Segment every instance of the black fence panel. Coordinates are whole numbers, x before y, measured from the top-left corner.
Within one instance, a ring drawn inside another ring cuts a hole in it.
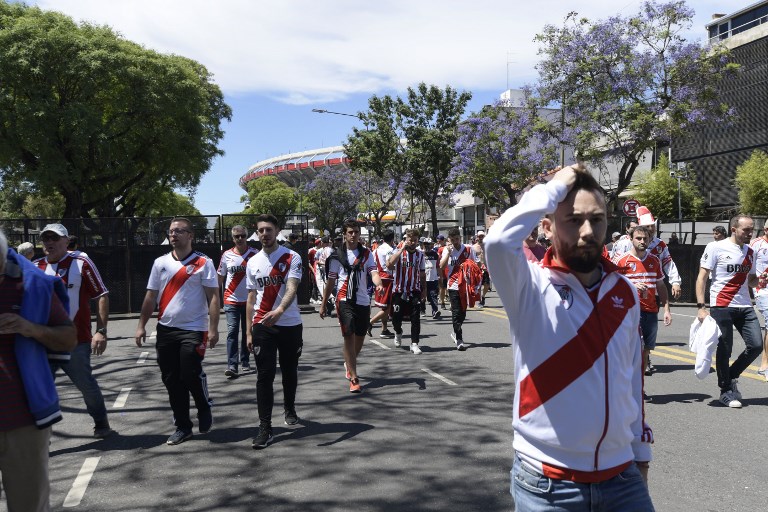
[[[681,297],[678,302],[696,303],[695,287],[696,281],[699,271],[699,263],[706,246],[686,245],[679,244],[668,246],[670,254],[677,268],[681,278]]]

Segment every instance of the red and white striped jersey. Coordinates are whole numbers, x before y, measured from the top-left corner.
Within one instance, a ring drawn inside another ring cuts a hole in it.
[[[157,301],[158,305],[158,323],[164,326],[187,330],[204,332],[208,330],[208,302],[204,288],[213,288],[218,294],[218,282],[215,268],[211,260],[204,254],[194,251],[182,261],[178,260],[172,252],[157,258],[153,265],[147,286],[148,290],[158,291]]]
[[[377,271],[377,267],[372,252],[359,245],[356,250],[347,250],[347,256],[349,264],[354,266],[356,262],[360,264],[360,270],[357,271],[358,284],[356,296],[356,304],[362,306],[366,306],[370,305],[370,297],[367,291],[367,281],[366,274]],[[329,279],[336,279],[336,301],[347,301],[347,292],[349,288],[349,276],[346,270],[341,264],[337,258],[333,258],[327,270]],[[366,255],[362,261],[358,262],[358,258],[363,250]]]
[[[256,290],[256,299],[254,305],[254,313],[252,321],[254,325],[262,322],[265,315],[280,305],[286,293],[286,284],[289,278],[302,279],[302,264],[301,257],[295,252],[281,246],[270,254],[262,250],[248,261],[246,270],[248,290]],[[274,325],[280,326],[294,326],[302,323],[296,297]]]
[[[77,330],[77,338],[79,343],[90,343],[92,339],[90,300],[109,293],[96,267],[86,254],[79,251],[66,252],[68,253],[56,263],[49,263],[46,258],[37,259],[34,263],[48,275],[57,275],[61,277],[67,288],[70,305],[69,315]]]
[[[393,279],[393,273],[388,269],[386,264],[388,259],[394,252],[394,248],[386,242],[384,242],[377,247],[374,253],[374,257],[379,275],[380,278],[385,279]]]
[[[768,270],[768,241],[763,235],[753,240],[750,244],[750,246],[754,252],[756,274],[760,275]],[[756,294],[761,296],[768,295],[768,288],[758,286],[755,290]]]
[[[422,251],[416,250],[412,254],[404,249],[393,270],[393,293],[421,293],[421,272],[425,272],[425,257]]]
[[[442,250],[449,250],[448,262],[445,268],[448,279],[447,289],[452,290],[459,290],[459,266],[467,259],[471,259],[479,264],[479,260],[475,252],[471,246],[465,244],[458,250],[452,245],[448,245]]]
[[[245,305],[247,300],[247,292],[245,281],[246,266],[250,258],[255,255],[258,251],[252,247],[248,247],[245,253],[241,255],[234,247],[223,252],[218,269],[218,274],[222,276],[226,276],[223,299],[224,305]]]
[[[674,262],[669,252],[668,247],[664,241],[655,236],[648,245],[647,252],[657,257],[661,262],[663,271],[669,279],[670,284],[681,284],[681,278]],[[610,254],[610,258],[615,264],[619,258],[630,251],[632,247],[632,239],[622,237],[614,244]]]
[[[658,313],[658,305],[655,298],[657,283],[659,280],[663,280],[664,276],[661,266],[660,260],[654,255],[646,251],[645,257],[641,259],[637,258],[630,252],[623,255],[616,263],[619,268],[619,272],[625,275],[628,279],[634,283],[644,283],[647,287],[647,293],[639,295],[641,311]]]
[[[740,246],[727,239],[708,243],[700,262],[700,267],[710,270],[711,283],[710,292],[710,306],[725,307],[752,307],[747,284],[749,274],[756,274],[756,269],[754,263],[754,251],[746,244]]]

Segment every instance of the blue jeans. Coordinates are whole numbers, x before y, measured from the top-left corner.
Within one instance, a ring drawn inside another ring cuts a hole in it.
[[[510,491],[514,499],[516,512],[549,512],[553,511],[570,512],[653,512],[654,508],[647,488],[637,466],[633,463],[619,475],[603,482],[589,484],[547,478],[516,456],[511,474],[511,486]]]
[[[92,374],[91,361],[91,343],[79,343],[71,353],[71,357],[69,362],[64,364],[52,363],[51,368],[55,377],[56,371],[61,368],[81,393],[85,403],[88,414],[93,418],[94,422],[102,422],[107,420],[107,413],[102,393],[98,384]]]
[[[228,367],[238,368],[238,360],[244,366],[249,365],[249,353],[247,347],[247,326],[248,320],[245,313],[245,305],[225,305],[224,310],[227,320],[227,347]]]
[[[646,350],[651,350],[655,349],[658,329],[658,313],[641,311],[640,314],[640,327],[643,339],[643,348]]]
[[[716,353],[716,361],[718,384],[722,392],[731,390],[731,381],[738,378],[743,371],[762,353],[762,340],[760,324],[753,307],[711,307],[710,314],[716,321],[722,333],[718,341]],[[740,332],[745,344],[745,349],[729,368],[729,360],[732,353],[733,343],[733,331],[734,327]]]

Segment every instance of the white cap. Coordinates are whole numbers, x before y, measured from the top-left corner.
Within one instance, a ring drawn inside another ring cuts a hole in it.
[[[485,232],[482,230],[481,230],[477,232],[476,236],[485,236]]]
[[[62,237],[69,237],[66,227],[59,223],[52,223],[54,224],[49,224],[44,227],[40,233],[41,235],[47,232],[52,232]]]

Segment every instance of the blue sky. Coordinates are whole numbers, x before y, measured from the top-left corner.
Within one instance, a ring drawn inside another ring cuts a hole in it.
[[[638,0],[582,0],[576,4],[563,0],[539,0],[534,6],[506,0],[380,0],[371,3],[358,0],[219,0],[215,3],[205,0],[36,0],[28,3],[67,14],[78,20],[111,26],[124,37],[164,53],[177,53],[200,61],[213,73],[233,111],[233,120],[224,126],[226,134],[220,145],[226,155],[217,159],[202,181],[194,200],[202,214],[233,213],[242,209],[238,179],[257,161],[292,152],[342,144],[358,120],[352,117],[312,113],[313,107],[352,114],[364,109],[371,94],[402,94],[407,87],[422,82],[471,91],[474,95],[468,113],[494,101],[507,86],[518,87],[535,79],[536,47],[533,38],[545,24],[559,25],[570,10],[592,19],[634,14],[642,3]],[[697,11],[690,37],[704,39],[704,26],[715,12],[729,14],[754,2],[696,0],[688,3]]]

